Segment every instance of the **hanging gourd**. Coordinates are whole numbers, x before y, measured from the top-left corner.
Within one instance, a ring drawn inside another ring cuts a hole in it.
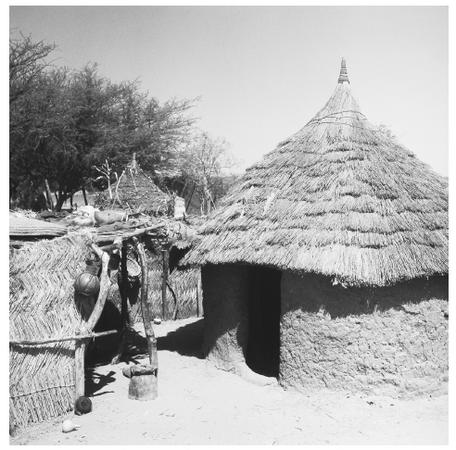
[[[128,277],[129,281],[134,281],[138,279],[140,277],[141,273],[141,268],[139,264],[138,264],[136,260],[129,256],[127,259],[127,267]]]
[[[100,283],[97,274],[99,269],[98,265],[94,264],[94,261],[90,260],[87,263],[85,271],[79,275],[76,279],[74,284],[74,288],[76,293],[87,297],[93,297],[98,295],[100,288]]]

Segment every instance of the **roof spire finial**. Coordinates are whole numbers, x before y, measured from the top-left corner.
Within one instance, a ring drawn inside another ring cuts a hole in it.
[[[346,65],[346,62],[344,57],[342,57],[341,63],[340,74],[338,79],[338,83],[341,83],[345,82],[350,83],[348,76]]]

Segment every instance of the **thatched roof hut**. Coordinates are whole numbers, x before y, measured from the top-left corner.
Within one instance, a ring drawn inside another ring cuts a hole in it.
[[[447,273],[448,251],[447,182],[397,141],[369,122],[362,113],[352,93],[345,65],[343,61],[337,87],[325,106],[299,131],[284,141],[246,172],[221,202],[219,207],[202,229],[203,239],[201,245],[192,252],[189,262],[200,264],[245,263],[265,265],[297,271],[319,273],[335,277],[352,284],[381,286],[422,276]]]
[[[280,144],[246,172],[221,202],[200,231],[203,239],[189,253],[183,263],[201,265],[205,322],[204,352],[221,367],[251,376],[250,369],[261,374],[277,376],[282,385],[302,389],[308,386],[376,391],[391,394],[439,390],[448,370],[447,340],[448,206],[447,181],[433,171],[387,133],[370,123],[361,111],[352,93],[345,63],[343,59],[336,89],[325,105],[303,128]]]
[[[112,200],[107,190],[101,193],[96,201],[96,206],[103,207],[111,207],[115,206],[135,212],[139,211],[145,214],[156,216],[169,215],[173,208],[174,200],[172,196],[162,191],[146,173],[141,168],[133,154],[133,159],[120,176],[117,182],[112,186],[111,190]]]

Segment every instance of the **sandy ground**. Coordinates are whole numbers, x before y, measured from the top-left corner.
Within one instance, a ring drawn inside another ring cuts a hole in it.
[[[10,440],[10,444],[62,444],[66,445],[77,444],[259,444],[446,444],[448,433],[448,396],[403,400],[321,391],[305,395],[292,391],[286,391],[277,385],[263,386],[252,384],[236,375],[216,369],[210,362],[197,356],[202,320],[188,319],[154,326],[159,339],[159,396],[155,401],[143,402],[128,399],[128,379],[121,374],[125,363],[96,367],[94,381],[99,383],[92,397],[94,409],[92,413],[79,417],[67,416],[80,426],[79,430],[66,434],[61,432],[62,418],[32,427]]]

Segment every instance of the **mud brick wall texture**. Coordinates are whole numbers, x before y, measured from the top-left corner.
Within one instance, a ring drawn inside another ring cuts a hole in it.
[[[298,276],[284,271],[281,283],[282,303],[280,369],[280,383],[284,386],[304,390],[308,388],[323,387],[373,393],[378,395],[411,396],[419,394],[445,391],[448,377],[448,277],[437,277],[426,280],[416,280],[385,288],[344,288],[340,286],[333,286],[328,278],[315,275]]]
[[[279,383],[284,387],[302,390],[325,388],[373,394],[406,397],[424,394],[437,394],[446,392],[448,373],[448,277],[413,280],[385,288],[361,288],[334,286],[328,277],[312,274],[300,275],[284,271],[281,278],[280,353]],[[244,363],[248,337],[248,314],[249,272],[244,265],[208,265],[202,269],[203,303],[205,313],[204,354],[220,368],[234,372],[237,365]]]

